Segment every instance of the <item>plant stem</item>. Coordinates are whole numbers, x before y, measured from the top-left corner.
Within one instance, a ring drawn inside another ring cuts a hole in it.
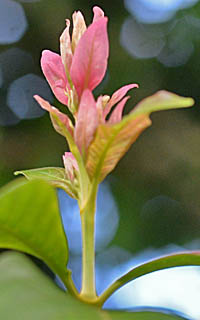
[[[79,293],[73,281],[71,275],[71,271],[70,273],[68,269],[67,276],[65,275],[66,276],[62,278],[62,280],[68,291],[69,292],[75,297],[78,297],[79,295]]]
[[[82,287],[80,295],[83,299],[89,301],[87,302],[93,301],[97,299],[95,279],[95,221],[96,199],[96,192],[93,191],[91,196],[81,214],[82,234]]]

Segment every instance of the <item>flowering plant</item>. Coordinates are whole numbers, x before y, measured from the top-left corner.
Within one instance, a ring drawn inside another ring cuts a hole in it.
[[[70,21],[66,19],[66,26],[60,38],[60,55],[45,49],[42,54],[41,65],[44,74],[55,96],[68,110],[67,114],[63,113],[39,96],[35,94],[35,98],[42,108],[49,112],[53,126],[57,132],[66,138],[70,151],[63,155],[64,168],[51,167],[20,171],[15,174],[23,174],[30,182],[20,181],[11,188],[3,189],[1,197],[0,221],[5,230],[0,235],[0,247],[18,250],[30,254],[44,261],[54,273],[58,275],[69,293],[59,293],[59,307],[56,314],[59,318],[60,307],[65,299],[74,305],[73,317],[77,317],[81,314],[76,309],[76,300],[72,300],[71,295],[85,303],[102,307],[105,301],[118,289],[130,281],[150,272],[176,266],[191,265],[200,265],[200,252],[186,252],[162,257],[139,266],[133,269],[118,279],[99,296],[96,291],[95,278],[95,220],[96,198],[99,185],[114,168],[122,157],[144,129],[151,125],[150,113],[154,111],[188,107],[193,105],[193,99],[182,97],[166,91],[160,91],[138,103],[130,113],[122,117],[123,110],[128,99],[127,92],[134,88],[138,88],[137,84],[128,84],[115,91],[112,96],[100,95],[96,100],[92,92],[104,78],[107,68],[109,47],[107,32],[107,25],[108,19],[100,7],[93,7],[94,16],[91,25],[87,28],[83,16],[80,11],[73,13],[73,31],[70,37]],[[71,271],[67,269],[68,255],[67,240],[63,230],[56,199],[54,187],[64,189],[71,197],[77,200],[80,210],[82,229],[82,285],[79,293],[71,277]],[[91,309],[87,312],[98,318],[112,319],[131,318],[131,314],[102,312]],[[20,197],[21,193],[26,193],[30,202],[34,201],[39,208],[45,205],[45,210],[40,218],[36,228],[33,227],[37,222],[39,211],[29,208],[28,217],[25,213],[27,209],[27,203]],[[134,313],[134,319],[161,319],[173,319],[177,317],[149,312]],[[20,211],[13,207],[12,199],[18,199],[15,203],[22,207]],[[5,210],[15,212],[8,220],[5,214]],[[22,261],[24,258],[13,255],[12,259]],[[69,315],[67,307],[64,312],[65,316]],[[38,198],[38,188],[41,192]]]

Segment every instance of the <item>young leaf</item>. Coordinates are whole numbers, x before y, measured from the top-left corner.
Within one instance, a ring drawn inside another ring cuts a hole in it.
[[[87,170],[91,178],[95,178],[95,181],[101,182],[114,168],[125,153],[142,132],[146,128],[151,124],[151,122],[147,115],[142,115],[129,119],[125,122],[124,121],[113,125],[105,125],[103,124],[98,126],[97,132],[94,140],[91,144],[88,150],[88,155],[86,163]]]
[[[40,168],[27,170],[16,171],[15,174],[16,175],[22,174],[23,175],[29,180],[41,179],[46,181],[56,188],[61,188],[73,198],[77,199],[78,197],[77,191],[74,187],[72,183],[69,179],[67,179],[66,173],[64,168],[52,167],[48,167],[44,168]]]
[[[155,94],[143,100],[135,107],[133,111],[123,118],[121,122],[113,125],[101,125],[99,126],[94,140],[89,147],[87,161],[87,170],[91,178],[95,177],[96,182],[102,181],[108,173],[112,171],[118,162],[141,133],[141,132],[151,124],[149,117],[149,114],[154,111],[165,110],[173,108],[182,108],[192,106],[195,101],[191,98],[187,98],[176,95],[176,94],[165,91],[160,91]]]
[[[72,42],[72,48],[73,52],[74,52],[80,39],[85,31],[86,31],[87,27],[86,28],[85,20],[81,12],[79,11],[77,12],[75,11],[72,16],[73,22]]]
[[[0,255],[0,319],[11,319],[20,320],[24,319],[33,320],[67,320],[83,319],[92,320],[175,320],[180,320],[184,318],[172,314],[150,311],[125,312],[100,310],[99,308],[82,303],[70,295],[65,293],[53,283],[51,279],[46,276],[30,259],[21,253],[13,252],[7,252]]]
[[[84,89],[89,89],[92,91],[102,80],[105,74],[107,66],[108,54],[108,39],[106,27],[107,27],[107,17],[103,17],[92,23],[84,33],[79,41],[75,51],[70,72],[73,83],[76,89],[79,96],[80,97]]]
[[[65,128],[65,130],[67,130],[72,137],[73,135],[73,126],[71,121],[66,114],[65,114],[61,112],[56,108],[50,105],[50,103],[39,96],[38,95],[34,95],[35,100],[38,102],[43,109],[49,112],[52,123],[55,130],[60,134],[64,136],[65,136],[65,134],[62,129],[58,122],[55,119],[54,115],[58,118]]]
[[[190,107],[194,104],[194,100],[192,98],[184,97],[178,95],[164,90],[161,90],[151,96],[147,97],[137,104],[133,111],[133,114],[150,113],[156,111],[172,109],[185,108]]]
[[[107,289],[105,291],[100,298],[102,302],[102,304],[117,290],[121,287],[125,285],[129,282],[149,273],[154,272],[159,270],[163,270],[168,268],[184,266],[200,266],[200,251],[196,251],[198,252],[187,252],[183,253],[173,254],[156,259],[143,264],[139,266],[134,268],[130,271],[118,279]]]
[[[128,91],[134,88],[138,88],[138,84],[130,84],[122,87],[116,91],[114,93],[111,97],[109,101],[105,107],[104,112],[103,110],[103,114],[104,120],[106,117],[109,113],[112,107],[116,104],[126,95]]]
[[[66,27],[63,32],[61,36],[60,37],[60,47],[61,59],[64,66],[66,72],[69,74],[69,72],[71,65],[73,56],[72,54],[71,41],[69,29],[70,29],[70,20],[66,19]]]
[[[56,192],[49,184],[41,180],[31,181],[27,182],[21,179],[11,183],[0,191],[0,248],[5,248],[17,250],[30,254],[44,261],[63,281],[69,288],[68,283],[71,281],[69,272],[66,268],[68,261],[68,249],[66,237],[64,232],[58,207]]]
[[[42,53],[41,64],[42,70],[53,92],[58,100],[62,103],[66,105],[67,105],[68,101],[68,99],[66,93],[66,88],[70,88],[66,75],[64,66],[62,62],[61,56],[49,50],[44,50]]]
[[[116,106],[115,108],[111,114],[111,115],[108,121],[106,122],[111,125],[114,124],[115,124],[121,121],[124,108],[127,101],[127,100],[131,97],[127,96],[121,100]]]

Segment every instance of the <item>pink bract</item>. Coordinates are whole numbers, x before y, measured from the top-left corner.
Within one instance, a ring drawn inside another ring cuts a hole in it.
[[[55,114],[66,128],[69,132],[72,136],[73,134],[73,126],[70,119],[65,114],[61,112],[56,108],[55,107],[50,105],[50,103],[39,96],[38,95],[34,95],[34,98],[42,108],[50,113],[50,115],[53,114]],[[62,131],[57,123],[51,118],[54,128],[58,133],[62,134]]]
[[[83,35],[80,40],[75,51],[70,72],[73,83],[76,89],[79,96],[80,97],[84,89],[89,89],[92,91],[102,80],[105,74],[107,68],[108,52],[107,22],[107,18],[101,18],[90,25],[87,30]]]
[[[134,88],[138,88],[139,87],[138,84],[130,84],[122,87],[115,92],[114,93],[111,98],[109,102],[104,109],[103,116],[104,120],[106,117],[109,113],[112,107],[122,99],[130,89]]]
[[[86,153],[87,150],[90,144],[94,137],[95,132],[98,125],[98,113],[95,100],[90,90],[86,89],[83,93],[81,99],[78,113],[77,122],[76,121],[74,136],[75,142],[79,149],[82,154]]]
[[[41,63],[42,70],[53,92],[58,100],[65,105],[67,105],[68,101],[68,99],[66,93],[66,88],[69,88],[69,84],[65,73],[65,69],[60,56],[59,55],[48,50],[44,50],[42,54]]]

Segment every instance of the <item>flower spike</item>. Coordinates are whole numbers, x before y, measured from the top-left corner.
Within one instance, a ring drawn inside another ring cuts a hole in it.
[[[60,55],[57,54],[48,50],[44,50],[42,55],[41,64],[42,70],[53,92],[58,100],[65,105],[67,105],[72,112],[76,113],[78,105],[74,106],[69,106],[68,94],[69,90],[75,91],[77,92],[73,94],[78,97],[78,103],[80,102],[81,96],[85,89],[93,90],[102,80],[105,74],[107,66],[108,54],[107,18],[104,15],[103,10],[96,6],[93,8],[94,16],[92,24],[87,29],[83,15],[80,11],[74,12],[73,17],[73,22],[72,41],[69,33],[70,21],[66,18],[66,27],[60,37]]]

